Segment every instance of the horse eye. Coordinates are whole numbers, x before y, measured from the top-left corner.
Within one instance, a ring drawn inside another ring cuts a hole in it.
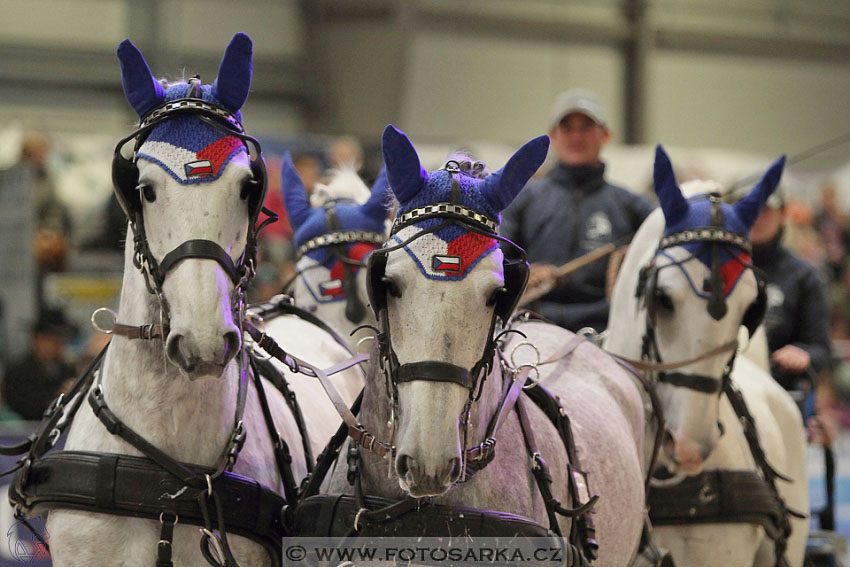
[[[655,304],[668,311],[671,312],[674,310],[674,305],[671,296],[662,289],[656,288],[653,293]]]
[[[254,187],[253,179],[249,179],[242,183],[240,194],[240,199],[246,202],[251,192]]]
[[[393,297],[399,298],[401,297],[401,293],[397,285],[394,281],[389,278],[385,276],[381,280],[385,286],[387,293]]]
[[[144,185],[139,185],[138,189],[141,191],[142,195],[147,202],[151,203],[156,200],[156,193],[151,185],[143,184]]]

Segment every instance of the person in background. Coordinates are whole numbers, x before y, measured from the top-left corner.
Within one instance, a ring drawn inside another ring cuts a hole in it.
[[[2,394],[4,403],[21,418],[27,420],[40,420],[45,411],[56,397],[70,386],[76,374],[74,366],[66,359],[66,345],[72,334],[73,328],[61,310],[54,308],[43,308],[32,328],[31,346],[29,352],[21,358],[12,361],[6,369],[2,382]]]
[[[820,418],[810,419],[814,413],[814,392],[817,378],[826,374],[831,368],[831,348],[826,286],[817,267],[798,257],[782,244],[786,210],[782,195],[774,194],[767,201],[751,230],[750,237],[753,247],[753,264],[763,272],[767,279],[767,308],[764,325],[768,340],[772,375],[785,389],[809,392],[804,407],[804,417],[808,419],[810,435],[826,435],[829,442],[832,434]]]
[[[605,166],[600,157],[601,150],[613,138],[605,112],[595,93],[575,88],[559,95],[553,106],[550,124],[551,149],[558,158],[558,165],[544,178],[531,181],[503,213],[500,233],[526,250],[531,267],[529,288],[543,282],[554,283],[555,288],[540,299],[537,309],[541,315],[574,332],[587,326],[601,333],[607,324],[609,306],[605,291],[607,261],[599,260],[567,276],[564,281],[558,281],[557,267],[610,243],[618,243],[632,235],[654,208],[651,201],[626,189],[609,183],[604,177]]]

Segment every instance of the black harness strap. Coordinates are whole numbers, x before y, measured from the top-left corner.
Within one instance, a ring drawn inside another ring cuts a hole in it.
[[[556,428],[567,452],[569,463],[568,473],[569,487],[573,502],[580,503],[576,509],[564,509],[551,494],[551,488],[547,489],[552,502],[546,502],[551,522],[555,513],[570,517],[576,517],[571,535],[572,543],[581,548],[584,554],[591,561],[598,557],[598,544],[595,533],[595,526],[591,516],[592,507],[598,499],[598,495],[590,496],[586,474],[582,471],[576,448],[569,417],[562,407],[558,398],[539,384],[534,387],[522,391],[544,412]],[[544,485],[548,474],[548,485],[552,482],[545,463],[536,450],[531,456],[536,456],[535,461],[540,472],[535,472],[535,476],[540,475],[544,482],[537,482]],[[524,431],[528,440],[531,429],[526,423]],[[584,491],[578,484],[584,484]],[[518,411],[522,406],[518,404]]]
[[[92,512],[153,519],[169,514],[179,517],[179,521],[198,526],[205,526],[203,511],[197,496],[208,496],[206,483],[202,489],[188,487],[152,460],[145,457],[78,451],[59,451],[47,455],[33,463],[25,492],[20,492],[14,483],[10,488],[10,499],[27,507],[68,508]],[[213,494],[221,498],[219,510],[229,530],[260,543],[276,558],[280,557],[281,538],[285,532],[280,513],[286,502],[279,494],[252,479],[225,471],[218,477],[211,480]],[[193,473],[203,478],[214,473],[214,469],[189,465]],[[100,486],[108,481],[109,487]]]
[[[739,522],[759,525],[763,527],[770,538],[775,540],[782,537],[784,505],[756,471],[722,469],[706,471],[694,476],[687,477],[681,482],[671,486],[653,487],[649,497],[650,515],[653,525],[666,525]]]
[[[312,458],[309,440],[303,417],[294,395],[285,379],[270,362],[251,359],[255,369],[253,378],[267,428],[272,438],[273,450],[278,470],[282,477],[287,502],[297,502],[297,485],[291,467],[292,457],[287,443],[280,435],[271,412],[260,374],[261,368],[266,376],[274,376],[273,382],[285,397],[287,403],[292,411],[301,435],[308,471],[312,470]]]
[[[184,242],[165,256],[159,263],[159,268],[163,274],[168,273],[178,261],[189,258],[204,259],[210,259],[216,261],[225,271],[234,283],[238,283],[240,275],[231,257],[216,243],[209,240],[195,239]]]

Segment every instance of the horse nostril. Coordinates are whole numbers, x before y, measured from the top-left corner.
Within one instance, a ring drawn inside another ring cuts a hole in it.
[[[166,343],[166,354],[169,360],[176,365],[186,371],[192,370],[192,365],[186,353],[184,353],[183,346],[184,339],[183,335],[175,333],[169,333]]]
[[[236,354],[241,346],[241,341],[239,333],[235,331],[230,331],[225,333],[224,338],[224,347],[222,364],[227,364]]]
[[[449,460],[449,465],[446,470],[446,476],[443,480],[448,484],[452,484],[457,481],[460,476],[461,472],[461,460],[458,456]]]
[[[398,457],[396,464],[396,471],[399,477],[404,478],[409,471],[409,457],[403,454]]]

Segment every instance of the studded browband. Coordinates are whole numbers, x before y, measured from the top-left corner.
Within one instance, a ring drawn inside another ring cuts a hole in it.
[[[752,246],[749,240],[743,236],[724,229],[713,227],[708,227],[704,228],[684,230],[673,233],[661,239],[658,248],[663,249],[687,243],[702,243],[709,242],[730,244],[742,249],[748,254],[752,254]]]
[[[379,233],[370,231],[350,230],[327,233],[311,239],[298,248],[297,254],[299,258],[312,250],[325,246],[337,244],[352,243],[366,243],[380,245],[386,241],[386,237],[383,233]]]
[[[177,112],[189,111],[215,115],[221,118],[227,122],[240,133],[244,133],[244,129],[239,121],[234,114],[216,104],[210,103],[201,99],[189,98],[183,98],[160,105],[149,112],[140,122],[140,130],[152,124],[164,116]]]
[[[446,203],[440,203],[414,209],[398,216],[395,220],[390,235],[394,234],[406,226],[425,219],[439,217],[439,218],[454,217],[478,226],[490,233],[496,233],[499,225],[497,221],[483,214],[477,212],[462,205]]]

